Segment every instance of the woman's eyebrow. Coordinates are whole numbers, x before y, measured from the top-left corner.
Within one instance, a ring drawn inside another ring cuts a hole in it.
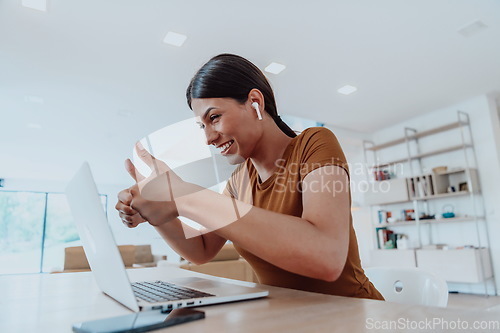
[[[209,112],[214,109],[218,109],[215,107],[211,107],[207,108],[207,109],[203,115],[202,119],[204,120]]]

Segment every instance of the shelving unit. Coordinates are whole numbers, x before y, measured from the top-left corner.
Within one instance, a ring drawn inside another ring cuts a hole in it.
[[[392,165],[406,162],[409,160],[416,160],[441,154],[442,154],[455,151],[464,149],[465,148],[473,148],[469,145],[457,145],[425,153],[412,156],[409,158],[404,158],[391,161],[384,164],[380,164],[372,166],[379,169],[384,168]],[[367,150],[374,150],[373,147],[372,148]],[[386,148],[391,146],[386,146],[388,147],[383,147]]]
[[[474,222],[476,219],[476,217],[457,217],[453,218],[428,219],[421,220],[418,222],[422,225],[427,224],[444,224],[448,223],[469,222]],[[376,224],[376,228],[385,227],[389,227],[410,226],[414,226],[418,223],[415,221],[398,221],[390,223],[380,223]],[[484,217],[477,217],[480,219],[484,219]]]
[[[381,171],[399,165],[404,165],[409,168],[410,176],[376,181],[368,179],[370,185],[364,201],[370,205],[372,212],[371,216],[374,217],[374,206],[382,206],[405,202],[412,203],[415,217],[413,221],[394,221],[390,223],[373,223],[374,228],[374,238],[378,237],[377,232],[380,228],[407,227],[416,228],[418,245],[414,252],[414,265],[420,267],[435,268],[443,264],[447,255],[450,254],[450,261],[455,265],[451,270],[456,270],[458,250],[447,251],[443,250],[436,250],[433,256],[429,250],[423,250],[421,227],[426,224],[431,234],[430,226],[437,225],[469,222],[475,224],[477,248],[469,251],[461,269],[479,271],[473,277],[463,278],[443,273],[442,269],[437,272],[451,282],[458,282],[469,283],[484,282],[485,294],[488,295],[487,280],[493,277],[485,217],[484,204],[478,205],[477,200],[480,196],[478,173],[476,169],[472,167],[477,165],[469,117],[465,112],[457,111],[457,121],[420,132],[412,128],[405,128],[403,137],[380,144],[376,144],[371,141],[363,141],[365,164],[378,175]],[[434,200],[457,198],[461,196],[469,197],[468,203],[473,213],[466,216],[460,216],[452,218],[432,219],[421,219],[421,211],[429,213],[428,202]],[[422,160],[433,156],[437,156],[458,151],[463,151],[463,163],[462,167],[439,172],[426,172],[422,167]],[[458,129],[460,133],[460,145],[455,143],[441,148],[432,149],[422,152],[419,139]],[[406,150],[405,156],[381,163],[378,155],[381,150],[387,149],[398,145],[405,146]],[[379,259],[385,257],[393,261],[397,254],[386,250],[374,251]],[[480,238],[480,223],[486,229],[486,242]],[[371,152],[373,164],[369,165],[368,156]],[[401,255],[409,259],[408,249]],[[434,262],[433,257],[440,262]],[[429,238],[432,243],[432,234]]]

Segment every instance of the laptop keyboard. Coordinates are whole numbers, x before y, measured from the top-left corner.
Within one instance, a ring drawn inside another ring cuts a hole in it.
[[[208,297],[214,295],[196,290],[160,281],[153,282],[138,282],[132,283],[132,288],[136,296],[142,300],[152,303],[161,302],[172,301],[186,299]]]

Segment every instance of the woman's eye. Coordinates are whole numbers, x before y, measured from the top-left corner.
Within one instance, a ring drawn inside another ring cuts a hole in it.
[[[216,114],[209,116],[210,123],[214,122],[216,119],[220,117],[220,115],[219,114]],[[200,129],[204,129],[205,128],[205,124],[204,124],[200,122],[199,121],[198,125]]]

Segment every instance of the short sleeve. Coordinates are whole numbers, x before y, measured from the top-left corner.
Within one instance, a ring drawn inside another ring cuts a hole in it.
[[[253,204],[253,200],[252,191],[247,164],[250,161],[246,161],[238,166],[233,172],[227,183],[225,188],[222,193],[225,195],[250,204]]]
[[[234,194],[234,190],[232,185],[231,182],[231,177],[227,182],[225,187],[222,193],[224,195],[229,197],[236,198]]]
[[[350,176],[348,164],[342,149],[336,137],[329,129],[323,127],[309,128],[303,134],[303,139],[301,140],[299,150],[302,152],[300,166],[300,176],[302,181],[307,174],[323,166],[332,165],[338,166],[345,170],[350,179]]]

